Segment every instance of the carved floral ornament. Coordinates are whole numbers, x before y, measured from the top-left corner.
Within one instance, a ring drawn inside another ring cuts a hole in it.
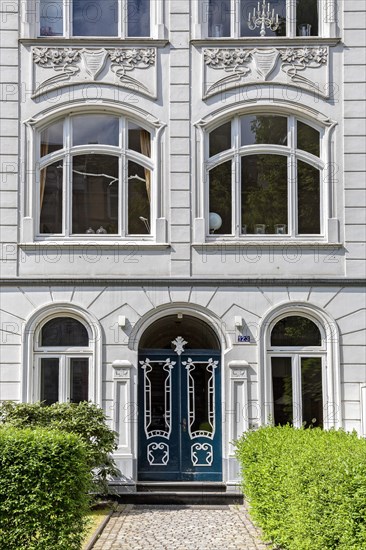
[[[100,49],[44,47],[40,48],[34,47],[33,52],[33,63],[41,69],[52,69],[55,74],[41,83],[35,91],[34,96],[44,93],[46,87],[51,89],[61,82],[69,81],[73,77],[84,71],[94,82],[104,68],[109,64],[109,69],[123,86],[132,88],[148,95],[153,95],[149,88],[140,81],[125,74],[138,69],[148,69],[156,65],[156,48],[118,48],[110,49],[104,48]]]
[[[204,49],[203,56],[206,69],[220,70],[230,74],[220,79],[207,88],[205,93],[206,97],[222,91],[223,87],[239,81],[239,85],[248,84],[261,80],[266,81],[276,67],[280,64],[280,71],[286,74],[292,83],[301,85],[311,89],[318,89],[319,84],[301,74],[308,69],[317,69],[328,65],[329,52],[327,47],[270,48],[256,48],[252,49],[236,48],[226,48]]]

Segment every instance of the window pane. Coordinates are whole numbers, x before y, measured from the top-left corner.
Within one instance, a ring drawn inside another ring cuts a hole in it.
[[[40,379],[40,401],[46,405],[50,405],[57,402],[59,398],[59,358],[42,358],[41,360]]]
[[[301,358],[301,373],[302,395],[302,412],[303,416],[302,420],[306,427],[310,425],[317,427],[323,427],[323,411],[322,388],[322,374],[321,357],[315,358]]]
[[[63,121],[51,125],[41,132],[41,145],[40,156],[43,157],[49,154],[59,150],[63,148]]]
[[[316,324],[308,318],[300,316],[288,316],[277,322],[272,331],[271,336],[271,346],[321,346],[321,334]]]
[[[40,171],[40,233],[45,234],[57,234],[62,233],[62,207],[63,185],[63,161],[56,161],[56,162],[48,166]]]
[[[118,0],[73,0],[73,36],[118,36]]]
[[[208,15],[208,36],[213,37],[230,37],[231,21],[231,0],[209,0],[208,5],[204,1],[204,9],[208,9],[208,14],[204,14],[203,15],[204,20],[207,20],[207,15]]]
[[[240,12],[241,28],[241,36],[249,37],[260,36],[261,24],[252,30],[248,26],[249,17],[253,20],[254,12],[256,20],[258,16],[258,0],[241,0]],[[266,32],[265,36],[269,37],[278,36],[286,36],[286,0],[271,0],[270,5],[270,16],[272,16],[272,10],[274,10],[274,23],[278,14],[278,27],[275,31],[266,26],[265,31]],[[267,6],[268,2],[266,1],[266,14],[267,12]],[[260,6],[262,6],[262,0],[260,2]],[[270,26],[274,28],[275,24]]]
[[[89,368],[89,360],[86,358],[78,359],[73,357],[70,361],[70,401],[73,403],[79,403],[83,401],[88,401]]]
[[[90,154],[73,157],[72,200],[72,233],[84,233],[101,235],[118,233],[118,206],[119,164],[119,158],[108,155],[94,155]],[[113,195],[113,203],[108,199]]]
[[[241,185],[242,209],[242,219],[241,230],[243,234],[287,234],[288,217],[288,210],[287,157],[275,155],[251,155],[242,157],[242,181]]]
[[[137,152],[143,154],[148,157],[151,157],[151,134],[147,131],[139,126],[130,122],[128,124],[128,148]]]
[[[209,156],[211,157],[219,153],[227,150],[231,148],[231,121],[211,131],[209,135]]]
[[[119,119],[115,117],[106,115],[99,115],[87,116],[77,116],[72,118],[73,128],[73,146],[88,144],[98,144],[118,146],[119,144]]]
[[[299,36],[318,36],[318,0],[297,0],[296,5],[296,12],[297,34]]]
[[[128,8],[128,36],[135,37],[139,37],[150,36],[150,0],[128,0],[127,4]]]
[[[255,116],[249,115],[241,117],[241,145],[268,144],[287,145],[287,118],[279,116]]]
[[[306,151],[320,157],[320,133],[315,129],[297,120],[297,148]]]
[[[128,162],[128,234],[150,234],[150,224],[151,226],[150,215],[151,187],[151,171],[132,161]]]
[[[232,234],[232,162],[228,161],[212,169],[209,174],[209,228],[211,234]]]
[[[298,234],[320,234],[320,173],[318,169],[308,164],[298,160],[298,217]]]
[[[40,36],[59,36],[63,35],[63,0],[40,0]]]
[[[57,317],[47,322],[42,328],[40,344],[43,347],[67,347],[74,346],[87,347],[89,344],[89,340],[88,333],[84,325],[75,319],[67,317]]]
[[[292,362],[291,357],[274,357],[271,359],[272,367],[273,403],[274,425],[284,425],[288,423],[293,423],[293,408],[292,385]]]

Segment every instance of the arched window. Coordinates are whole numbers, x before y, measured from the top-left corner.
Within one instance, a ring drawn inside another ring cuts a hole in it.
[[[206,185],[207,231],[212,238],[223,235],[235,238],[242,236],[249,239],[253,236],[264,238],[269,235],[281,238],[285,235],[289,238],[306,238],[324,235],[324,216],[323,212],[324,194],[322,186],[322,172],[324,164],[321,158],[323,131],[295,117],[271,114],[250,114],[239,116],[211,130],[208,137],[207,152],[208,159],[207,166]]]
[[[84,324],[72,317],[59,316],[49,320],[37,331],[34,348],[35,366],[34,400],[43,402],[47,405],[60,401],[61,402],[69,401],[75,403],[89,400],[91,394],[90,389],[91,378],[90,373],[91,368],[92,352],[90,345],[90,339],[88,331]]]
[[[37,197],[38,209],[38,235],[50,238],[60,237],[83,236],[95,239],[111,236],[127,237],[131,235],[146,236],[151,234],[151,201],[153,166],[151,151],[152,136],[148,130],[125,118],[107,114],[84,114],[69,116],[46,126],[39,132],[39,172]]]
[[[325,350],[321,330],[314,321],[306,317],[298,315],[289,315],[277,321],[270,332],[269,363],[271,371],[271,396],[272,418],[275,425],[293,424],[295,427],[324,426],[325,383]]]

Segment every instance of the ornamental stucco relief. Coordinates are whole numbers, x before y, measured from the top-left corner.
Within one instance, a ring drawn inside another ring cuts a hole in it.
[[[156,48],[104,48],[98,49],[49,47],[35,48],[31,49],[34,70],[33,79],[33,98],[65,85],[92,82],[111,84],[124,87],[154,98],[156,97]]]
[[[328,60],[329,54],[328,47],[317,47],[271,48],[256,48],[252,49],[240,48],[208,48],[203,50],[204,70],[204,98],[241,86],[266,82],[271,82],[284,85],[291,85],[313,91],[324,97],[329,97],[329,71]]]

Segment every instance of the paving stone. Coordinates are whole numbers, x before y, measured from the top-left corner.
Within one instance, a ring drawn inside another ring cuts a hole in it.
[[[245,505],[234,505],[210,508],[197,506],[139,505],[120,506],[110,520],[98,541],[94,544],[94,550],[232,550],[264,550],[268,547],[260,541],[260,535],[251,522]]]

